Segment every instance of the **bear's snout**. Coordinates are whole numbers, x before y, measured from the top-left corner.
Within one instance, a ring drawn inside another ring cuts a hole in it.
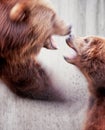
[[[70,47],[74,46],[73,45],[73,36],[70,34],[68,38],[66,40],[67,45]]]

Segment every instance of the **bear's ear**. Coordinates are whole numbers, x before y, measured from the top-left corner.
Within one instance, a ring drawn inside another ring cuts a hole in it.
[[[19,22],[23,21],[28,17],[29,13],[29,11],[27,5],[24,3],[18,3],[15,5],[14,6],[10,11],[10,12],[9,16],[11,20],[15,22]]]

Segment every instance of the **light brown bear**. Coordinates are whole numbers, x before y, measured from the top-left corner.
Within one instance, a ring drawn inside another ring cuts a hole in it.
[[[36,59],[37,55],[40,51],[41,48],[44,47],[51,49],[55,49],[52,42],[52,35],[66,35],[70,33],[70,27],[66,25],[65,24],[57,15],[50,2],[51,1],[45,0],[0,0],[0,77],[10,88],[14,93],[23,97],[26,97],[34,99],[43,99],[48,100],[46,99],[52,98],[53,99],[50,94],[51,93],[50,89],[52,85],[51,84],[50,80],[46,73],[37,62]]]
[[[89,84],[90,97],[89,104],[89,108],[87,114],[87,119],[86,121],[84,130],[105,130],[105,38],[97,37],[93,36],[85,37],[78,37],[70,36],[66,41],[69,46],[75,50],[76,54],[76,56],[72,58],[68,57],[65,57],[66,61],[77,66],[83,73],[86,77]]]

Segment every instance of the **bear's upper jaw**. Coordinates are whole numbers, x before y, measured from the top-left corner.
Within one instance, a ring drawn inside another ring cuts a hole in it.
[[[77,50],[74,46],[72,41],[73,37],[72,39],[73,36],[71,34],[66,40],[67,45],[71,48],[77,53],[78,53]]]

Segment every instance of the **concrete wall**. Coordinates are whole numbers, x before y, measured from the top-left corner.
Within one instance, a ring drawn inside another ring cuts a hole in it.
[[[54,85],[62,95],[65,99],[65,102],[51,102],[37,101],[25,100],[18,97],[12,93],[8,90],[4,83],[0,82],[0,130],[81,130],[83,123],[84,118],[87,105],[88,95],[87,87],[87,83],[84,77],[78,69],[74,66],[66,63],[63,58],[63,55],[66,55],[66,53],[73,55],[74,53],[72,50],[68,48],[65,42],[65,37],[55,37],[59,49],[56,51],[51,51],[43,49],[42,50],[40,54],[38,59],[42,64],[42,66],[46,68],[46,70],[51,78]],[[52,0],[52,1],[55,6],[58,13],[68,24],[72,24],[74,29],[73,29],[76,35],[84,36],[85,35],[100,35],[104,36],[105,32],[105,18],[104,20],[105,14],[105,1],[103,0]]]
[[[84,36],[85,35],[92,35],[90,34],[96,35],[100,35],[104,36],[105,34],[105,1],[103,0],[52,0],[53,4],[54,3],[59,14],[63,19],[65,19],[66,22],[71,23],[72,23],[75,30],[75,32],[76,34]]]

